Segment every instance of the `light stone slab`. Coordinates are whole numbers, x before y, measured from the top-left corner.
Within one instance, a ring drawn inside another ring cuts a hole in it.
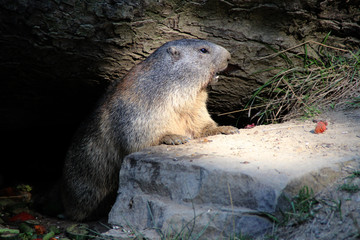
[[[340,115],[334,113],[324,116],[329,123],[327,132],[320,134],[313,134],[315,124],[310,121],[296,121],[275,125],[259,126],[252,129],[241,129],[239,134],[225,136],[221,135],[192,140],[187,144],[176,146],[156,146],[130,155],[125,158],[120,173],[120,182],[118,198],[109,215],[109,224],[128,226],[141,232],[145,229],[152,229],[158,232],[160,236],[186,232],[195,238],[198,234],[203,239],[213,239],[221,236],[228,237],[234,234],[245,234],[255,236],[265,233],[273,225],[265,213],[275,214],[279,208],[284,208],[287,203],[282,196],[295,195],[303,186],[307,186],[317,192],[336,180],[344,169],[358,169],[360,156],[360,111],[355,111]]]

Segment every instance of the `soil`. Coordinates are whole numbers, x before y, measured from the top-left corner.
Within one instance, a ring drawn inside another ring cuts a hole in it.
[[[360,193],[358,189],[357,192],[349,192],[340,189],[343,184],[350,183],[360,187],[360,178],[358,177],[354,179],[350,177],[352,175],[352,171],[344,171],[343,176],[338,181],[319,192],[315,197],[319,202],[313,209],[314,218],[310,218],[304,224],[291,226],[291,225],[280,227],[274,231],[272,239],[284,240],[289,239],[304,240],[302,239],[313,240],[321,240],[338,239],[345,240],[360,239]]]
[[[360,190],[360,173],[360,169],[348,167],[342,170],[341,177],[334,182],[315,194],[315,198],[318,202],[312,210],[313,216],[308,218],[306,222],[299,225],[289,223],[284,226],[274,226],[273,232],[256,239],[317,239],[321,240],[334,239],[360,239]],[[267,134],[253,134],[252,137],[256,137],[260,141],[268,141],[275,144],[274,139],[284,137],[283,135],[277,135],[279,131],[272,131],[272,129],[291,129],[292,133],[297,136],[304,135],[304,139],[298,140],[306,144],[305,146],[311,146],[305,151],[313,151],[315,155],[320,152],[335,157],[345,153],[352,153],[360,165],[360,108],[347,110],[337,111],[330,111],[317,117],[316,120],[322,120],[328,123],[326,132],[316,134],[313,132],[317,123],[311,121],[312,119],[304,121],[292,121],[282,124],[254,127],[251,132],[255,132],[257,128],[264,133],[269,130]],[[55,217],[49,217],[39,213],[27,205],[24,209],[34,215],[39,222],[47,228],[54,225],[60,229],[60,237],[65,235],[66,228],[78,223]],[[9,217],[23,210],[21,209],[14,211],[13,207],[11,211],[1,204],[1,218],[6,222],[0,223],[0,228],[7,227],[16,228],[18,223],[8,221]],[[111,229],[105,218],[97,221],[87,223],[94,232],[101,233]],[[293,141],[283,141],[281,146],[291,150],[294,156],[300,155],[303,149],[295,147]],[[336,136],[335,142],[347,144],[321,146],[316,142],[319,138],[326,139],[331,136]],[[299,124],[308,128],[315,137],[306,137],[303,127],[299,127]],[[352,192],[341,190],[340,187],[345,183],[349,186],[354,186]]]

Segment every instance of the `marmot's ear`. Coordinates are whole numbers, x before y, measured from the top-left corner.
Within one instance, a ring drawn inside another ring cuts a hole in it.
[[[181,52],[177,50],[176,47],[172,46],[167,49],[168,52],[174,60],[178,60],[179,59],[181,54],[179,53]]]

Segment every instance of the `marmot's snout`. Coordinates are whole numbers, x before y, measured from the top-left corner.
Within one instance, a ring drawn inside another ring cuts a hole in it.
[[[220,72],[226,69],[230,60],[231,60],[231,55],[229,51],[228,51],[224,48],[220,46],[219,46],[221,53],[220,55],[219,53],[221,59],[219,59],[220,61],[218,64],[219,67],[218,68],[217,72]]]

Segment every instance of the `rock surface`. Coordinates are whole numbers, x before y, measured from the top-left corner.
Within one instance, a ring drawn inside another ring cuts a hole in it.
[[[188,144],[177,146],[157,146],[129,155],[124,161],[120,174],[120,184],[118,198],[109,215],[109,222],[114,225],[129,226],[136,229],[141,233],[146,229],[156,229],[163,234],[178,233],[182,231],[201,235],[204,239],[222,235],[227,236],[241,233],[255,236],[266,232],[272,225],[264,213],[275,213],[286,206],[283,196],[295,195],[302,186],[307,186],[317,192],[336,180],[344,168],[358,169],[360,165],[360,109],[344,112],[333,112],[321,117],[329,123],[327,131],[322,134],[315,134],[313,130],[316,124],[311,121],[294,121],[276,125],[258,126],[251,129],[241,129],[240,134],[227,136],[221,135],[200,139],[194,139]]]

